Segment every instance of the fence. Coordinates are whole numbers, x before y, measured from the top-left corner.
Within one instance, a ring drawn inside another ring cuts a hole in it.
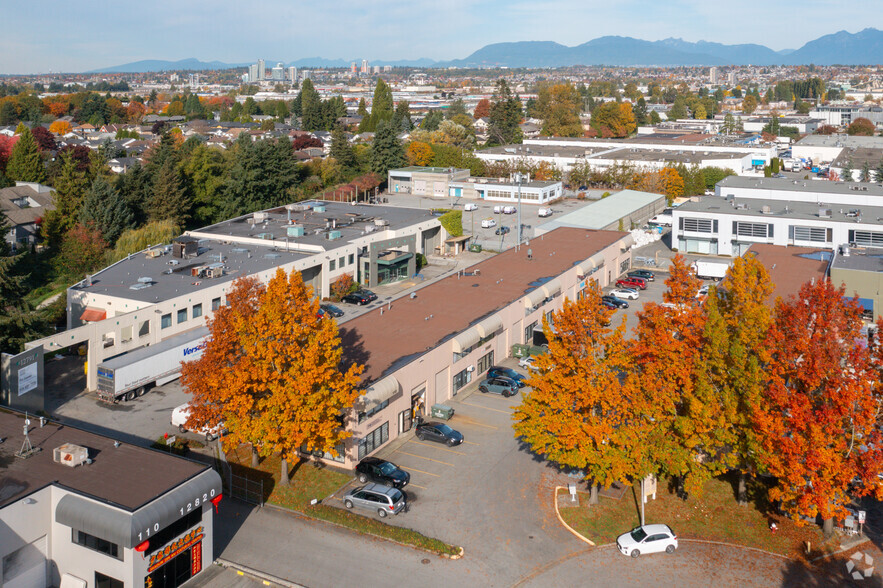
[[[262,506],[264,497],[263,488],[263,480],[251,480],[245,477],[235,475],[231,473],[229,477],[229,491],[232,498],[251,504]]]

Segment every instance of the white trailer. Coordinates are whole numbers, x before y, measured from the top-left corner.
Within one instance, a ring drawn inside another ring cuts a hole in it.
[[[729,268],[729,265],[725,263],[713,262],[695,261],[691,266],[696,272],[697,277],[704,279],[710,279],[718,281],[724,278]]]
[[[101,363],[97,368],[98,378],[98,396],[101,401],[116,402],[123,398],[131,400],[146,393],[153,385],[162,385],[180,377],[181,366],[182,362],[198,359],[202,355],[209,333],[207,328],[202,327],[169,338],[154,345],[143,347]]]

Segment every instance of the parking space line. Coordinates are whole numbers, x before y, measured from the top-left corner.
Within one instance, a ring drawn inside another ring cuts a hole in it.
[[[476,446],[480,446],[480,444],[464,440],[463,443],[466,444],[474,445]]]
[[[500,409],[493,408],[480,405],[466,402],[461,402],[461,404],[464,404],[470,406],[482,408],[484,409],[502,413],[507,414],[512,414],[512,411],[508,411]]]
[[[466,418],[461,416],[457,417],[459,422],[463,422],[466,424],[470,424],[495,430],[499,428],[497,427],[476,422],[470,419]]]
[[[427,443],[422,443],[413,441],[409,441],[410,443],[414,443],[418,445],[429,447],[445,451],[459,455],[465,455],[463,453],[442,447],[438,447]]]
[[[453,464],[430,458],[414,454],[399,450],[399,453],[419,458],[449,466],[454,467]]]
[[[435,477],[440,477],[440,475],[428,472],[411,467],[408,467],[407,470],[417,472]]]

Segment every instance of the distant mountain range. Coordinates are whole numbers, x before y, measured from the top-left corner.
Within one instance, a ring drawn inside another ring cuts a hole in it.
[[[653,42],[628,37],[604,36],[571,48],[552,41],[523,41],[487,45],[463,59],[439,62],[427,59],[388,61],[378,60],[371,63],[404,67],[504,67],[549,68],[580,65],[641,66],[807,65],[867,65],[883,63],[883,31],[868,28],[854,34],[844,31],[820,37],[795,50],[774,51],[762,45],[751,44],[729,45],[705,41],[691,42],[673,38]],[[178,61],[147,60],[96,70],[88,73],[121,73],[222,69],[246,67],[249,63],[204,62],[191,58]],[[314,58],[301,58],[284,66],[337,68],[348,67],[353,60],[360,64],[361,60]],[[266,60],[267,66],[271,67],[278,62]]]

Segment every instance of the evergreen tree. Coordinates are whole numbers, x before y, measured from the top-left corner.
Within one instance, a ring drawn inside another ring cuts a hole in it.
[[[294,190],[300,182],[300,172],[293,157],[291,143],[286,136],[278,141],[270,139],[253,142],[246,134],[242,134],[236,142],[232,156],[233,166],[229,174],[230,180],[227,186],[224,213],[226,217],[236,216],[280,205],[290,201]]]
[[[84,201],[80,214],[80,222],[87,226],[91,226],[100,231],[103,238],[109,246],[113,245],[121,234],[126,230],[134,227],[134,216],[126,202],[114,188],[103,178],[99,176],[94,180],[91,188]]]
[[[169,220],[181,227],[189,217],[190,204],[183,189],[178,171],[174,161],[168,159],[159,170],[153,184],[153,190],[147,206],[147,212],[149,221]]]
[[[30,130],[25,127],[12,149],[7,163],[6,174],[11,180],[27,182],[45,182],[46,176],[43,160],[36,141]]]
[[[883,182],[883,160],[881,160],[881,161],[878,165],[875,170],[875,181],[878,182]]]
[[[843,166],[841,174],[841,180],[850,182],[854,181],[853,172],[853,163],[851,159],[847,159]]]
[[[135,223],[139,225],[146,221],[147,216],[146,208],[152,192],[152,178],[148,170],[137,162],[119,177],[117,183],[117,189],[133,214]]]
[[[312,131],[324,129],[324,124],[321,98],[318,93],[314,88],[310,79],[305,79],[300,90],[301,106],[301,125],[304,130]]]
[[[396,104],[393,118],[395,126],[401,130],[407,132],[413,129],[413,126],[410,115],[410,107],[408,101],[403,100]]]
[[[357,170],[357,163],[354,152],[350,144],[342,127],[338,126],[332,132],[332,139],[330,151],[330,155],[334,158],[347,173],[353,172]]]
[[[498,145],[521,142],[521,133],[519,127],[522,115],[522,108],[520,99],[512,93],[505,79],[500,78],[497,82],[495,92],[493,96],[490,112],[489,134],[488,145]]]
[[[869,162],[865,161],[861,167],[860,178],[860,182],[871,182],[871,171]]]
[[[62,151],[61,156],[61,168],[54,181],[53,209],[46,212],[43,225],[41,230],[48,245],[53,251],[58,251],[65,235],[77,222],[84,199],[91,183],[88,166],[84,168],[74,156],[74,151]]]
[[[420,129],[428,131],[436,131],[443,119],[443,114],[437,110],[430,110],[420,123]]]
[[[360,99],[358,106],[357,114],[363,118],[369,116],[369,115],[364,97]]]
[[[8,187],[13,187],[16,185],[14,181],[10,180],[0,169],[0,189]]]
[[[385,178],[390,169],[398,168],[404,166],[406,162],[403,147],[397,136],[398,130],[390,122],[382,121],[375,132],[371,156],[371,170]]]
[[[449,120],[453,119],[456,115],[468,115],[464,102],[460,97],[454,100],[446,111],[445,118]]]
[[[15,256],[0,256],[0,352],[11,353],[17,353],[23,350],[25,343],[39,337],[41,332],[42,322],[39,315],[35,313],[25,298],[29,289],[26,283],[27,275],[19,273],[19,267],[26,254],[22,253]],[[6,219],[0,218],[0,231],[5,232],[3,225]]]
[[[276,106],[275,112],[276,118],[276,122],[281,123],[285,123],[285,120],[290,116],[290,112],[287,106],[285,101],[279,101]]]
[[[394,112],[394,106],[391,88],[384,80],[379,78],[376,85],[373,97],[371,113],[369,119],[363,119],[359,126],[359,132],[375,132],[380,122],[392,119]]]

